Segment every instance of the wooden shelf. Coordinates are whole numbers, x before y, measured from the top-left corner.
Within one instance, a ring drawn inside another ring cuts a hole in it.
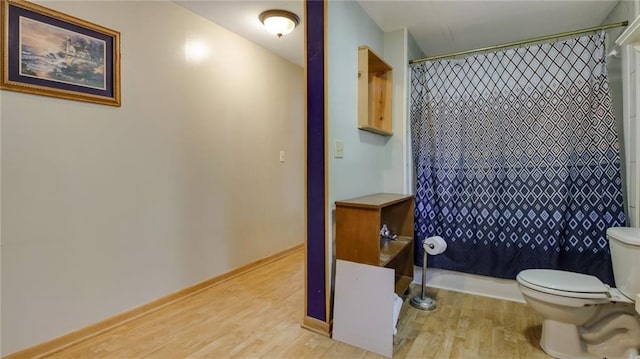
[[[388,206],[405,201],[409,198],[414,198],[410,195],[395,194],[385,193],[379,193],[366,196],[350,199],[340,201],[336,201],[336,206],[352,207],[361,208],[369,207],[378,209],[384,206]]]
[[[385,266],[394,259],[396,258],[396,256],[413,243],[413,237],[408,237],[400,236],[394,240],[390,240],[386,245],[380,248],[380,266]]]
[[[336,202],[336,258],[349,261],[394,269],[396,276],[395,289],[400,296],[406,291],[413,278],[413,265],[414,205],[413,196],[409,195],[381,193]],[[379,232],[383,224],[386,224],[390,231],[398,235],[396,239],[381,243]]]
[[[392,67],[387,64],[383,59],[367,46],[360,46],[358,50],[358,128],[364,130],[386,136],[392,136],[392,93],[393,89],[392,72]]]

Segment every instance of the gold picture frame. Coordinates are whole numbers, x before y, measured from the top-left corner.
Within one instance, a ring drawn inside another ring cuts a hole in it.
[[[121,107],[120,60],[120,33],[102,26],[23,0],[1,0],[0,57],[2,63],[0,75],[0,89]]]

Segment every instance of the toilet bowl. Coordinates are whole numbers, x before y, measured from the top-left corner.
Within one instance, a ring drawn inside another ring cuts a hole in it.
[[[564,359],[601,358],[614,358],[635,359],[640,353],[640,315],[635,311],[633,298],[640,292],[640,229],[618,227],[607,230],[617,288],[611,288],[594,276],[572,272],[544,269],[528,269],[519,273],[516,279],[519,289],[528,305],[543,318],[540,346],[548,354],[554,357]]]
[[[614,288],[610,288],[593,276],[570,272],[540,269],[521,271],[517,278],[518,286],[528,305],[543,318],[540,346],[548,354],[557,358],[567,359],[598,358],[633,358],[640,346],[640,321],[634,309],[632,301],[622,295]],[[557,288],[563,285],[569,289],[564,291]],[[613,327],[604,323],[614,323]]]

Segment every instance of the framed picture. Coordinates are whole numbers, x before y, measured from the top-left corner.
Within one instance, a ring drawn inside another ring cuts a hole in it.
[[[15,91],[115,106],[121,106],[120,81],[120,34],[116,31],[22,0],[1,0],[0,57],[3,65],[0,77],[0,88]]]

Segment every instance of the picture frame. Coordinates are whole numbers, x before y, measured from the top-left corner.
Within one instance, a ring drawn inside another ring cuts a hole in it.
[[[3,64],[0,74],[0,89],[121,107],[120,60],[120,32],[23,0],[1,0],[0,58]]]

